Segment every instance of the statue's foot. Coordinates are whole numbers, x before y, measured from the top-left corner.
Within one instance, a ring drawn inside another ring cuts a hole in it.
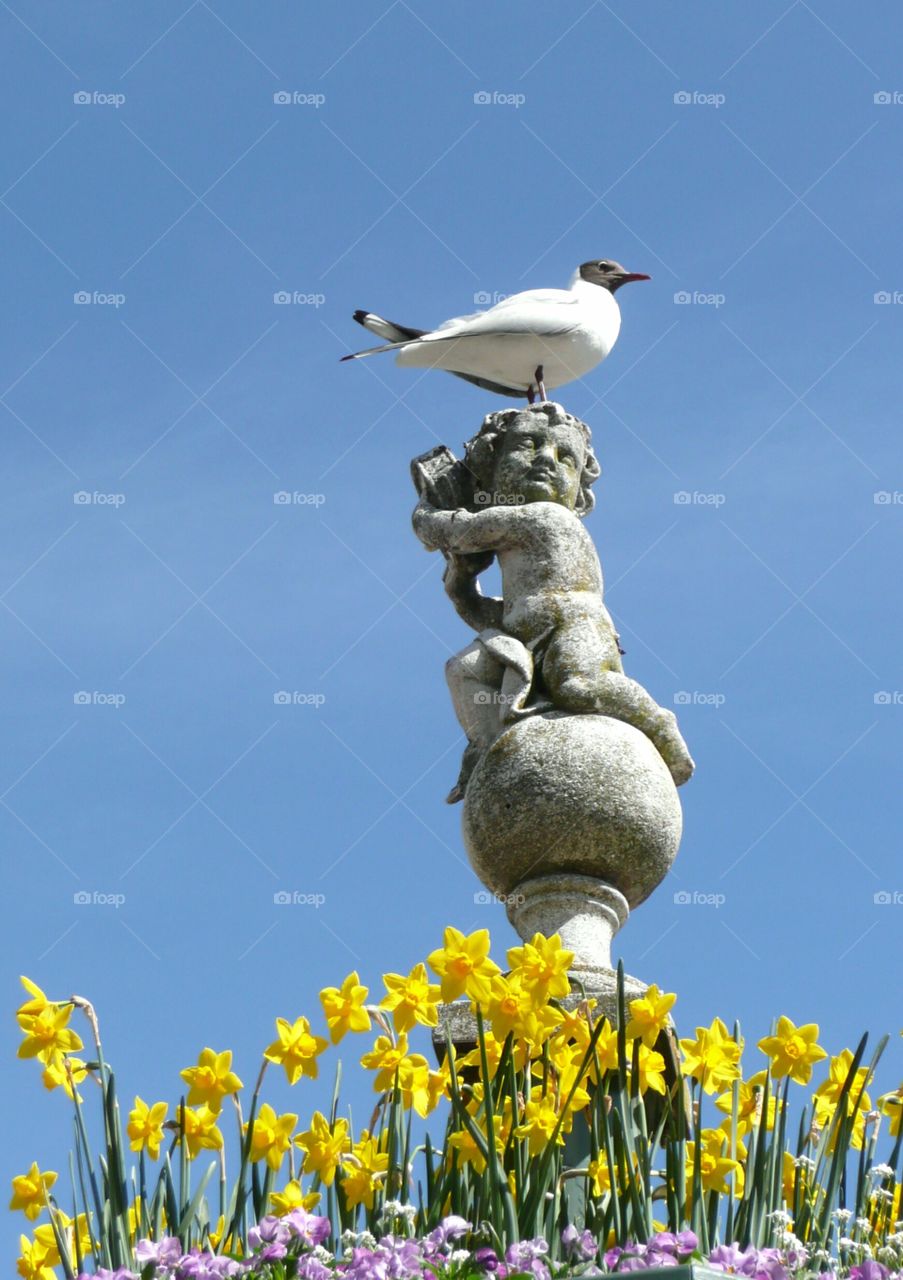
[[[661,708],[658,721],[650,735],[654,743],[668,767],[675,785],[679,786],[688,781],[695,769],[695,764],[678,727],[677,719],[673,712]]]
[[[483,752],[481,748],[474,742],[468,742],[463,755],[458,780],[446,797],[446,804],[454,804],[463,800],[468,782]]]

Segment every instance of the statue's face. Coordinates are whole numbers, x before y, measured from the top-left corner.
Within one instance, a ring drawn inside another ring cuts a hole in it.
[[[512,421],[503,435],[495,466],[494,487],[497,502],[527,502],[550,501],[574,510],[578,498],[586,451],[583,433],[575,426],[565,423],[552,424],[537,415],[522,415]]]

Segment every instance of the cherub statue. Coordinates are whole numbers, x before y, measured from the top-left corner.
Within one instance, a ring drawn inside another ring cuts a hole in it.
[[[468,738],[459,780],[447,798],[450,804],[461,799],[476,762],[502,732],[520,718],[548,710],[609,716],[637,727],[653,742],[678,785],[688,780],[695,768],[672,712],[660,707],[645,689],[624,674],[617,634],[603,600],[602,571],[595,547],[581,520],[595,505],[591,487],[600,474],[588,427],[555,403],[545,402],[524,409],[506,409],[487,415],[478,433],[466,443],[463,463],[442,446],[413,461],[412,472],[421,499],[413,515],[414,530],[427,550],[441,550],[447,561],[443,584],[459,615],[478,633],[476,639],[447,663],[446,674],[457,717]],[[502,575],[502,598],[484,597],[477,579],[497,558]]]

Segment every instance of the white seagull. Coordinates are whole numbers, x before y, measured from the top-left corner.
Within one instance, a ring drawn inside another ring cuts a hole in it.
[[[648,275],[630,272],[612,259],[584,262],[574,274],[569,289],[530,290],[509,296],[487,310],[447,320],[435,330],[427,331],[396,324],[375,314],[358,309],[352,318],[386,343],[341,358],[353,360],[388,351],[397,351],[396,363],[404,367],[440,368],[492,392],[508,396],[546,399],[547,392],[583,376],[608,356],[620,330],[620,311],[613,294],[627,282],[651,279]]]

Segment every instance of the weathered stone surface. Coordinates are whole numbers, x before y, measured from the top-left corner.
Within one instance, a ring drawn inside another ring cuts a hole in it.
[[[574,874],[609,884],[621,894],[631,909],[644,900],[663,879],[677,854],[683,818],[675,787],[666,765],[646,735],[622,721],[595,715],[574,716],[549,711],[517,723],[499,736],[478,762],[467,787],[462,816],[464,841],[472,866],[486,887],[508,900],[518,893],[520,884],[543,877]],[[509,916],[517,904],[509,903]]]

